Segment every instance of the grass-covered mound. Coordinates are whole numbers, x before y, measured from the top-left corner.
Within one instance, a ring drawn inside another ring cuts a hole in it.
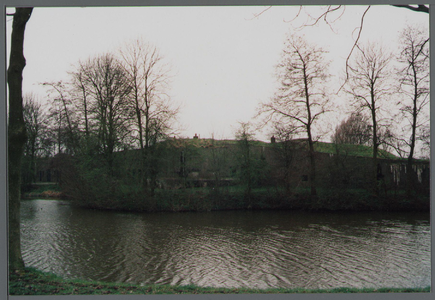
[[[360,157],[373,157],[373,151],[372,147],[364,145],[343,144],[339,144],[317,141],[314,145],[314,149],[316,152],[332,154],[339,154]],[[166,146],[184,147],[189,146],[200,149],[227,147],[236,146],[239,142],[235,140],[193,139],[180,139],[176,140],[170,140],[163,142]],[[276,147],[279,143],[274,144],[272,143],[255,140],[249,142],[252,147]],[[399,159],[399,157],[383,149],[378,149],[378,158],[395,159]],[[308,150],[308,145],[304,139],[296,139],[290,142],[294,143],[296,148]]]
[[[365,288],[361,289],[353,288],[317,289],[311,290],[309,289],[297,288],[288,289],[284,288],[268,289],[228,288],[197,287],[192,285],[184,286],[160,285],[138,285],[119,283],[111,283],[91,281],[75,280],[67,280],[50,273],[45,273],[33,268],[25,268],[24,271],[11,272],[9,275],[9,295],[88,295],[127,294],[255,294],[300,293],[413,293],[430,292],[430,287],[418,288]]]
[[[317,142],[314,146],[315,151],[322,153],[334,154],[338,154],[350,156],[363,157],[373,157],[373,148],[368,146],[363,145],[343,144],[338,144],[323,142]],[[398,157],[389,152],[382,149],[378,149],[378,158],[394,159],[398,159]]]

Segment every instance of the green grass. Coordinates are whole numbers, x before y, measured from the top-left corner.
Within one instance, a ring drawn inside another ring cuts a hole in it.
[[[333,154],[337,153],[337,148],[340,153],[352,156],[368,157],[372,157],[373,151],[371,147],[363,145],[359,145],[345,144],[337,145],[333,143],[327,142],[319,142],[321,141],[315,143],[315,151],[323,153]],[[215,147],[232,146],[237,145],[238,141],[236,140],[229,140],[195,139],[177,139],[170,142],[174,145],[186,145],[195,147],[200,148],[208,148]],[[383,158],[398,159],[399,157],[379,148],[379,152],[378,157]],[[253,146],[272,147],[276,145],[268,142],[253,140],[255,141],[251,141],[251,145]],[[300,142],[300,140],[295,140],[295,142]]]
[[[315,145],[315,151],[323,153],[335,154],[337,153],[350,156],[369,157],[373,157],[373,150],[370,146],[359,145],[343,144],[337,145],[333,143],[321,142],[317,142]],[[378,157],[381,158],[398,159],[400,158],[384,150],[379,149]]]
[[[370,146],[345,144],[337,145],[333,143],[325,142],[316,142],[314,147],[316,151],[321,153],[336,154],[338,150],[341,154],[345,154],[351,156],[368,157],[372,157],[373,153],[373,149]],[[198,148],[207,148],[216,147],[233,146],[237,145],[238,141],[236,140],[223,140],[201,139],[181,139],[175,140],[170,142],[174,145],[179,145],[177,146],[185,145],[192,146]],[[251,145],[255,147],[272,147],[276,145],[268,142],[259,141],[251,141]],[[400,158],[384,150],[380,149],[378,155],[381,158],[397,159]],[[295,140],[297,142],[301,140]]]
[[[254,294],[303,293],[426,293],[430,292],[430,287],[418,288],[364,288],[362,289],[354,288],[314,289],[293,288],[289,289],[285,288],[267,289],[229,288],[200,287],[192,285],[183,286],[163,285],[139,285],[120,283],[111,283],[94,281],[74,280],[67,280],[53,274],[39,271],[33,268],[25,268],[25,271],[16,271],[10,273],[9,282],[9,295],[87,295],[128,294]]]

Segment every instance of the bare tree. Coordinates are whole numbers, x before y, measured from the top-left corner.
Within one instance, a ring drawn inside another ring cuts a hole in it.
[[[400,93],[405,96],[405,101],[402,102],[400,108],[401,115],[408,123],[406,127],[412,132],[407,140],[403,139],[403,141],[409,148],[408,160],[412,163],[415,151],[416,141],[422,139],[418,131],[428,124],[429,120],[427,109],[429,102],[429,38],[428,33],[419,28],[409,26],[402,31],[400,40],[402,45],[400,54],[397,59],[402,65],[398,73],[400,85]]]
[[[167,93],[169,88],[170,74],[170,70],[164,59],[159,53],[156,47],[144,42],[145,41],[139,39],[129,43],[125,47],[120,50],[122,65],[131,89],[127,104],[131,112],[132,118],[132,127],[136,134],[135,135],[142,153],[141,158],[142,172],[141,181],[145,188],[149,187],[152,195],[154,191],[157,172],[157,166],[155,165],[156,143],[172,130],[172,126],[178,112],[178,107],[175,107]]]
[[[50,118],[53,120],[51,125],[53,133],[55,133],[58,146],[58,153],[64,151],[70,154],[76,154],[79,150],[79,137],[77,127],[77,123],[75,119],[75,110],[72,104],[72,100],[68,86],[61,81],[57,82],[45,82],[41,85],[49,87],[48,94],[50,97]]]
[[[90,98],[88,89],[90,89],[87,83],[85,74],[91,73],[86,69],[92,66],[79,62],[77,67],[75,71],[70,72],[71,80],[71,92],[73,95],[73,101],[75,105],[75,112],[77,116],[78,120],[79,129],[84,133],[85,143],[85,152],[89,153],[92,149],[91,144],[91,135],[93,128],[92,124],[96,122],[92,122],[90,109],[91,107],[90,102]]]
[[[392,56],[384,51],[380,45],[368,44],[365,48],[357,47],[360,51],[350,66],[350,76],[345,88],[346,92],[352,96],[353,100],[352,104],[356,109],[357,112],[366,112],[370,115],[372,131],[371,135],[372,139],[373,155],[372,154],[373,162],[373,189],[378,195],[377,180],[377,165],[378,149],[380,144],[379,131],[381,115],[380,111],[382,107],[381,103],[386,101],[391,94],[391,85],[390,80],[392,75],[389,64]]]
[[[84,64],[82,62],[79,70],[80,74],[75,75],[80,78],[80,83],[82,90],[86,99],[82,99],[82,104],[86,103],[86,118],[83,120],[86,122],[87,130],[90,130],[88,122],[91,118],[95,124],[95,135],[98,140],[99,151],[105,158],[111,174],[112,170],[114,157],[113,154],[115,150],[122,149],[124,141],[128,132],[129,121],[132,117],[128,110],[127,101],[131,88],[128,82],[128,78],[119,61],[112,54],[104,54],[88,59]]]
[[[13,18],[12,32],[11,37],[11,45],[9,65],[7,72],[7,80],[9,91],[8,137],[8,183],[9,203],[8,207],[9,211],[9,252],[9,270],[19,270],[24,268],[24,264],[21,253],[20,238],[20,202],[21,166],[24,146],[27,138],[23,114],[22,81],[22,75],[26,62],[23,51],[25,28],[34,8],[16,8]]]
[[[25,171],[26,175],[24,180],[27,179],[27,183],[33,183],[36,179],[36,170],[37,157],[44,156],[48,156],[46,152],[50,153],[50,143],[46,143],[48,139],[47,134],[47,126],[48,124],[47,115],[43,110],[41,104],[37,102],[35,94],[25,94],[23,101],[23,114],[28,138],[25,145],[24,154]]]
[[[287,38],[281,61],[276,68],[278,72],[277,76],[280,83],[280,88],[273,98],[267,103],[263,103],[259,113],[266,116],[266,122],[270,120],[277,121],[289,128],[289,130],[297,134],[303,134],[307,139],[310,162],[310,174],[309,179],[311,190],[311,195],[317,195],[315,180],[316,168],[314,152],[314,144],[316,139],[314,126],[322,115],[328,111],[329,105],[329,99],[326,93],[326,87],[325,83],[329,76],[327,72],[328,64],[323,57],[325,50],[310,44],[300,37],[294,35]]]
[[[408,191],[412,190],[412,182],[411,173],[416,146],[416,142],[424,138],[425,127],[429,127],[429,118],[427,109],[429,102],[429,36],[427,32],[419,28],[409,26],[402,31],[400,39],[401,45],[401,51],[398,60],[402,66],[398,73],[400,85],[400,92],[405,98],[401,103],[400,110],[401,116],[406,123],[403,129],[410,133],[409,138],[404,138],[400,140],[408,149],[408,158],[407,167],[409,171],[407,173]]]
[[[313,14],[306,11],[307,20],[300,28],[309,26],[313,26],[323,22],[330,27],[332,31],[334,31],[333,24],[345,13],[346,9],[346,5],[329,5],[322,8],[319,13]],[[369,4],[359,18],[359,25],[355,26],[354,32],[356,32],[356,36],[351,49],[346,59],[345,67],[346,73],[346,78],[340,90],[344,87],[349,76],[349,62],[355,50],[358,46],[361,37],[363,32],[365,18],[371,7]],[[407,5],[400,4],[398,5],[391,5],[394,7],[404,8],[412,11],[421,13],[425,13],[429,14],[429,6],[421,4],[419,5]],[[301,5],[298,12],[295,17],[287,22],[292,22],[300,17],[302,11],[306,6]],[[258,17],[271,8],[273,6],[270,6],[265,9],[259,13],[254,15],[254,17]]]

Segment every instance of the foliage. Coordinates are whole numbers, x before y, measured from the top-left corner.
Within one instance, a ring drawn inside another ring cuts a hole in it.
[[[251,193],[253,188],[264,184],[264,182],[268,175],[268,171],[267,169],[268,165],[265,159],[263,151],[255,153],[251,142],[253,139],[254,135],[251,130],[249,123],[240,123],[240,128],[236,133],[237,147],[236,153],[238,168],[238,175],[240,182],[245,188],[245,197],[249,203],[248,207],[251,207]]]
[[[370,127],[368,120],[366,117],[358,113],[353,113],[349,118],[343,121],[338,125],[332,138],[333,143],[338,144],[348,144],[363,145],[368,144],[371,138]]]

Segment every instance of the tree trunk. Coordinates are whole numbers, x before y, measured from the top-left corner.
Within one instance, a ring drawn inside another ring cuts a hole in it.
[[[374,195],[379,196],[378,179],[378,162],[377,158],[378,150],[378,134],[377,129],[376,110],[375,95],[375,91],[374,82],[371,86],[371,110],[373,126],[372,127],[372,142],[373,146],[372,163],[372,187]]]
[[[310,133],[308,143],[309,141],[309,148],[310,168],[310,177],[309,175],[310,184],[311,196],[315,197],[317,196],[316,181],[316,170],[315,157],[314,146],[313,142],[311,138],[311,134]]]
[[[316,171],[315,158],[314,147],[311,130],[311,124],[313,120],[311,113],[310,94],[308,88],[308,77],[305,66],[304,67],[303,71],[304,77],[304,89],[306,101],[307,112],[308,118],[306,127],[307,131],[308,141],[309,147],[310,169],[310,174],[309,178],[311,193],[312,198],[317,196],[316,181],[315,177],[316,175]]]
[[[25,26],[31,15],[33,8],[16,8],[13,20],[13,26],[11,40],[11,47],[9,67],[7,73],[7,80],[9,91],[9,107],[8,130],[8,181],[9,203],[8,211],[9,215],[9,270],[18,270],[24,268],[24,263],[21,255],[20,238],[20,205],[21,165],[25,142],[27,137],[23,114],[22,83],[22,73],[26,63],[23,53],[23,49]]]
[[[417,122],[417,118],[418,114],[417,109],[419,93],[418,88],[418,83],[417,72],[415,66],[415,62],[413,62],[412,67],[413,76],[414,90],[413,104],[412,119],[412,129],[410,145],[410,150],[407,161],[407,181],[406,188],[407,196],[411,198],[412,191],[414,191],[416,182],[415,177],[412,166],[413,166],[414,159],[413,157],[415,149],[416,134]]]

